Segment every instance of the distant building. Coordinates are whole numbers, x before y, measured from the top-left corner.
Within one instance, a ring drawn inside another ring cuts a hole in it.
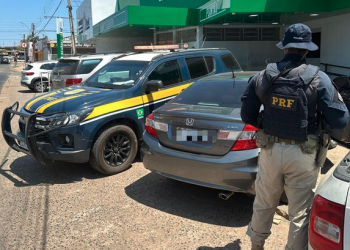
[[[36,61],[49,60],[56,60],[57,58],[57,40],[49,40],[46,36],[45,38],[37,42],[35,46],[36,46]],[[77,55],[88,54],[96,53],[95,44],[79,43],[76,42],[76,47]],[[72,50],[71,37],[65,37],[63,40],[63,57],[68,57],[72,55]]]

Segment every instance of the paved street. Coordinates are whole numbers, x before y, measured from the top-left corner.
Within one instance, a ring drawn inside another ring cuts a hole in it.
[[[227,202],[218,198],[219,191],[173,181],[149,172],[143,166],[139,159],[133,164],[132,168],[120,174],[112,176],[105,176],[95,171],[87,164],[77,164],[57,163],[47,166],[42,165],[26,155],[10,150],[1,135],[0,142],[0,250],[42,249],[123,249],[210,250],[232,250],[249,249],[249,238],[244,235],[251,217],[253,198],[242,194],[235,194]],[[36,94],[21,86],[19,70],[6,65],[0,65],[0,76],[6,70],[10,76],[2,88],[0,102],[1,116],[4,108],[19,100],[21,106]],[[266,249],[284,249],[289,222],[282,217],[281,223],[273,225],[272,234],[266,244]],[[339,146],[329,153],[329,159],[323,173],[349,150]]]

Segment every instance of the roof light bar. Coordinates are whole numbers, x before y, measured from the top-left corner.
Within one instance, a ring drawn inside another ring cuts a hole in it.
[[[134,49],[137,50],[154,49],[154,50],[159,49],[179,49],[179,45],[153,45],[151,46],[134,46]]]

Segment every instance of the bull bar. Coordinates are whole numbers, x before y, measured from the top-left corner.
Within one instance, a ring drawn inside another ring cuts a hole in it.
[[[36,137],[44,134],[54,129],[60,128],[58,127],[52,129],[39,132],[35,132],[35,126],[37,117],[43,116],[43,114],[34,113],[30,114],[24,113],[18,111],[19,103],[15,102],[12,106],[5,108],[3,113],[1,125],[2,131],[3,136],[7,144],[13,149],[20,152],[30,155],[38,161],[44,164],[46,164],[52,161],[47,158],[42,150],[38,146]],[[25,134],[21,133],[13,134],[11,126],[11,121],[15,115],[23,117],[25,125]],[[23,142],[27,145],[27,149],[20,146],[18,142]],[[49,114],[45,114],[45,116],[49,116],[53,114]],[[60,113],[66,113],[64,112],[58,112],[54,114],[55,114]]]

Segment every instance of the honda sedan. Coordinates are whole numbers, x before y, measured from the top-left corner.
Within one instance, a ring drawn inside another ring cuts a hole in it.
[[[228,195],[234,192],[255,193],[254,184],[258,167],[258,155],[260,151],[256,144],[255,134],[256,128],[242,122],[240,117],[241,97],[251,74],[242,72],[233,75],[231,72],[208,77],[199,80],[182,92],[171,101],[153,112],[146,120],[146,130],[143,135],[143,144],[141,150],[141,155],[145,168],[164,176],[170,178],[185,182],[226,191]]]

